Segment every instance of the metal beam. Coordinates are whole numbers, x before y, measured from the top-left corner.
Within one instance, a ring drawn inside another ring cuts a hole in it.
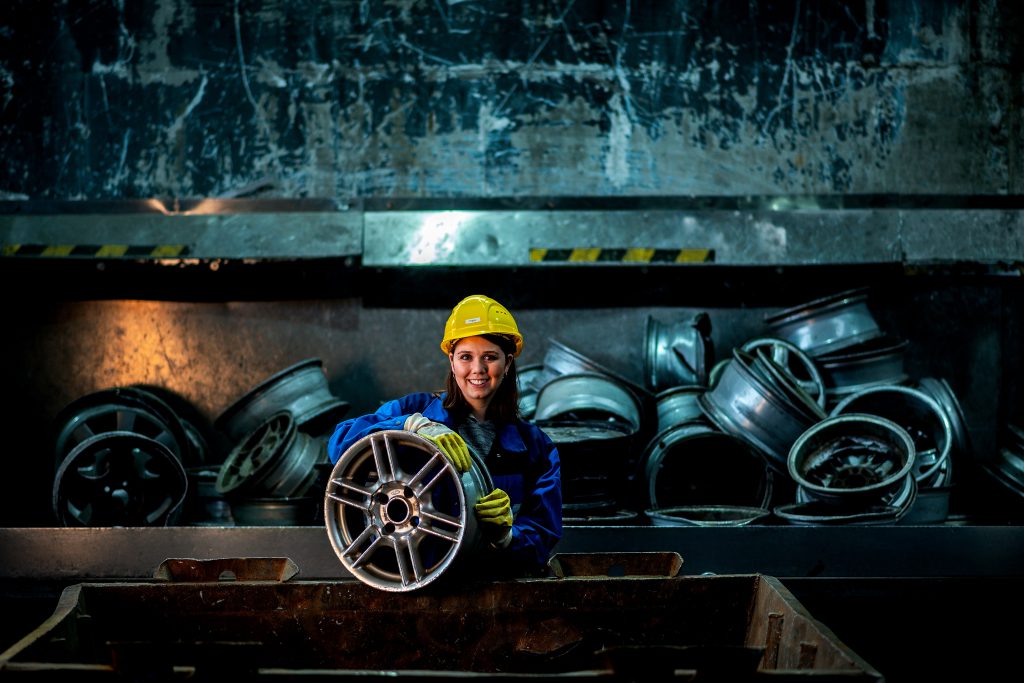
[[[760,573],[781,577],[969,577],[1024,575],[1024,526],[816,526],[764,525],[728,528],[612,526],[567,527],[556,552],[678,552],[684,559],[682,574],[727,574]],[[288,557],[299,567],[298,579],[336,579],[351,578],[331,549],[325,529],[315,526],[290,527],[35,528],[0,528],[0,580],[29,579],[72,581],[91,579],[150,578],[162,561],[169,558]]]
[[[698,202],[638,201],[631,204],[592,202],[548,209],[531,206],[511,209],[466,201],[464,210],[455,202],[439,208],[428,202],[404,202],[399,209],[333,207],[323,202],[211,200],[171,203],[154,200],[44,204],[0,202],[0,245],[4,257],[56,257],[162,259],[315,259],[361,256],[362,265],[376,268],[459,267],[529,267],[609,265],[652,267],[855,265],[867,264],[920,266],[957,264],[1002,266],[1017,271],[1024,260],[1024,212],[1019,208],[909,208],[897,206],[839,206],[773,201],[707,207]]]

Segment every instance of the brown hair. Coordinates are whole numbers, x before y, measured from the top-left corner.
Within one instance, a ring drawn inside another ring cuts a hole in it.
[[[515,350],[515,342],[503,335],[485,334],[483,338],[499,346],[506,356],[512,355],[507,372],[490,403],[487,412],[487,419],[502,422],[514,422],[520,418],[517,372],[514,354]],[[449,368],[445,386],[447,393],[443,402],[444,408],[461,416],[467,415],[472,411],[456,381],[453,371]],[[453,350],[458,343],[457,339],[452,346]]]

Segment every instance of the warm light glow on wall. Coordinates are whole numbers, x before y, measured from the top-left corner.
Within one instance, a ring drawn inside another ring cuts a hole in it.
[[[114,386],[141,383],[172,387],[176,384],[175,379],[189,362],[189,353],[187,335],[169,314],[173,309],[165,302],[123,300],[106,302],[96,310],[100,317],[97,327],[105,342],[96,346],[98,368],[106,386]]]

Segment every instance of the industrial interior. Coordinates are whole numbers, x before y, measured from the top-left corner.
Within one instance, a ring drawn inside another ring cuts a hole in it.
[[[580,2],[175,0],[16,2],[0,18],[0,267],[9,322],[0,340],[8,484],[0,503],[0,675],[171,681],[213,674],[237,678],[698,680],[988,680],[1018,667],[1014,632],[1024,565],[1024,399],[1018,387],[1024,336],[1023,10],[998,2]],[[514,316],[516,408],[555,445],[560,463],[560,536],[540,569],[529,577],[491,573],[488,527],[473,512],[502,472],[477,450],[463,471],[436,442],[407,428],[381,429],[330,456],[335,428],[412,392],[441,392],[455,357],[442,353],[457,302],[474,294],[495,299]]]

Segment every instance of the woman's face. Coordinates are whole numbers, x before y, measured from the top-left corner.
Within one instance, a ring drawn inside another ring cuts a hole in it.
[[[483,414],[502,382],[511,360],[511,356],[506,355],[499,346],[482,337],[476,336],[459,340],[453,349],[450,358],[453,375],[466,400],[477,412]]]

